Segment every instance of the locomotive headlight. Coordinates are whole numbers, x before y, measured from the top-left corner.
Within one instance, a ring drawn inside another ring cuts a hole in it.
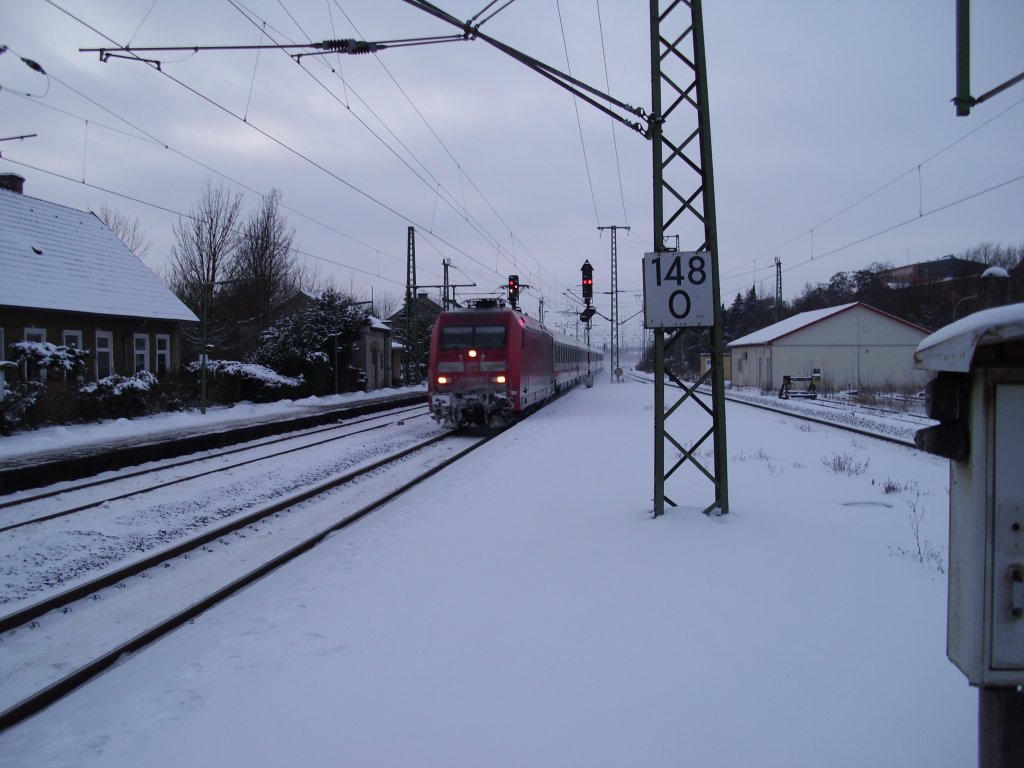
[[[449,377],[441,375],[437,377],[436,382],[439,385],[445,385],[449,383]]]
[[[498,375],[493,378],[494,382],[498,384],[504,384],[508,381],[505,375]]]
[[[476,358],[478,354],[477,350],[473,349],[469,349],[467,355],[468,353],[468,357],[472,358]]]

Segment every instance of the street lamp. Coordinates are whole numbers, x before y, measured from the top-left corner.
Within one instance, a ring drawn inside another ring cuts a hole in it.
[[[961,304],[967,301],[978,298],[977,294],[965,297],[957,301],[954,305],[952,314],[952,318],[955,322],[957,315],[957,310]]]

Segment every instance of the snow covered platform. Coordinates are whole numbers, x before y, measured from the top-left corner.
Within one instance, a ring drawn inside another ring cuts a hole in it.
[[[710,489],[706,477],[671,477],[671,496],[684,505],[652,520],[653,386],[639,383],[610,384],[602,375],[593,389],[576,388],[451,468],[116,667],[44,712],[0,734],[0,766],[46,768],[268,766],[530,766],[758,768],[900,766],[959,767],[975,763],[977,696],[945,654],[947,462],[909,448],[731,403],[727,407],[730,515],[704,517]],[[705,417],[673,415],[675,437],[698,436]]]
[[[395,390],[382,390],[371,393],[357,393],[260,405],[245,403],[229,408],[210,408],[205,415],[195,411],[129,420],[124,419],[98,424],[49,428],[0,438],[0,495],[56,482],[81,478],[102,472],[183,455],[328,423],[341,419],[427,401],[425,390],[422,386]]]

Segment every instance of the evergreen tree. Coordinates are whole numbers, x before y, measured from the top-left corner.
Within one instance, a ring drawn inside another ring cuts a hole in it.
[[[281,374],[292,377],[303,376],[313,393],[323,393],[333,391],[335,379],[341,392],[363,385],[360,371],[353,366],[355,347],[361,332],[368,322],[369,313],[364,307],[354,305],[349,297],[330,290],[320,294],[312,305],[279,320],[262,333],[253,361],[266,366]]]

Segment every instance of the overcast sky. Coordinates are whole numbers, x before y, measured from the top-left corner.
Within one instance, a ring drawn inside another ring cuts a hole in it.
[[[157,272],[165,271],[174,222],[197,203],[207,178],[244,192],[247,210],[274,187],[280,188],[303,260],[345,291],[403,294],[408,226],[416,226],[418,283],[441,283],[443,257],[451,260],[460,295],[494,292],[513,271],[529,286],[522,304],[533,315],[543,295],[546,319],[571,307],[585,258],[594,264],[599,309],[606,313],[611,237],[597,226],[622,225],[618,245],[622,319],[641,309],[640,257],[652,247],[651,152],[649,141],[605,116],[481,41],[390,49],[375,55],[307,57],[298,65],[281,51],[143,53],[161,62],[161,70],[128,59],[102,62],[82,47],[149,46],[253,44],[353,37],[376,41],[451,34],[456,30],[398,0],[5,0],[0,6],[0,99],[0,138],[35,133],[36,138],[0,142],[0,171],[26,176],[26,194],[85,210],[110,205],[139,220],[153,244],[146,260]],[[752,286],[774,292],[774,257],[782,259],[785,298],[840,271],[938,258],[983,242],[1024,244],[1024,84],[1009,89],[960,119],[954,115],[954,2],[865,0],[861,2],[708,0],[705,19],[723,302]],[[632,105],[651,108],[648,5],[638,0],[517,0],[484,24],[483,31],[599,88]],[[1024,4],[1016,0],[974,0],[972,91],[977,96],[1023,71]],[[441,7],[464,20],[478,14],[487,0],[438,0]],[[688,134],[693,125],[669,122],[668,130]],[[25,66],[18,57],[36,60],[47,77]],[[641,328],[634,319],[625,333],[628,344]],[[679,15],[666,37],[681,34]]]

